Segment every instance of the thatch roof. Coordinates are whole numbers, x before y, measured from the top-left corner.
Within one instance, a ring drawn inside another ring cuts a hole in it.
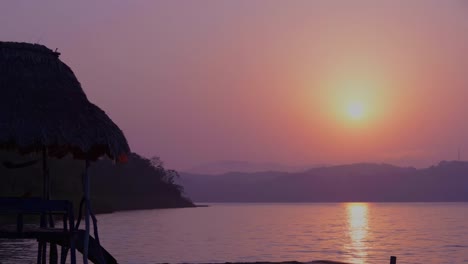
[[[79,82],[70,68],[58,58],[60,54],[51,50],[44,46],[36,44],[8,42],[0,42],[0,148],[16,149],[24,153],[41,150],[46,145],[50,156],[61,157],[67,154],[71,154],[76,158],[94,160],[106,154],[113,159],[117,159],[129,153],[129,147],[123,133],[115,123],[97,106],[89,102]]]

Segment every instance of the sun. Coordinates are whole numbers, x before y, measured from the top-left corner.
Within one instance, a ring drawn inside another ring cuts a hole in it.
[[[314,93],[314,97],[318,98],[320,105],[320,112],[316,111],[323,118],[325,122],[352,131],[374,131],[379,130],[382,123],[389,117],[393,96],[391,89],[394,85],[393,81],[387,78],[385,68],[373,63],[368,64],[355,60],[341,66],[338,64],[329,70],[324,72],[322,79],[318,79],[318,94]]]
[[[366,111],[365,106],[362,102],[358,101],[352,101],[354,102],[349,102],[346,107],[346,114],[350,119],[355,120],[360,120],[364,118],[365,116]]]

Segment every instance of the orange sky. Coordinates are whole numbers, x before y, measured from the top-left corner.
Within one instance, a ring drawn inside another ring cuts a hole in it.
[[[468,125],[466,121],[468,89],[468,4],[458,0],[384,1],[367,0],[346,1],[114,1],[105,3],[13,2],[0,3],[1,40],[38,42],[63,52],[61,58],[74,69],[90,100],[103,108],[124,131],[133,150],[146,156],[158,155],[171,167],[182,169],[201,163],[219,160],[242,160],[275,162],[292,165],[349,163],[367,161],[419,166],[425,166],[443,159],[454,159],[460,146],[464,158],[468,159]],[[363,118],[354,120],[347,113],[347,106],[356,101],[363,106]]]

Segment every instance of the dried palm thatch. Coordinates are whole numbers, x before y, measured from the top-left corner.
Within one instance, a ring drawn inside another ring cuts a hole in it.
[[[123,133],[115,123],[97,106],[89,102],[72,70],[58,58],[60,54],[51,50],[44,46],[36,44],[8,42],[0,42],[0,148],[7,149],[16,149],[23,153],[39,151],[46,147],[50,156],[61,158],[68,154],[72,154],[74,158],[94,160],[106,154],[111,158],[116,160],[129,153],[129,147]]]

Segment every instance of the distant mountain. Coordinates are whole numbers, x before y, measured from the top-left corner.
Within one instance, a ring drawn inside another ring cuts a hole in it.
[[[232,172],[239,172],[248,173],[268,171],[272,171],[295,172],[304,171],[318,165],[312,166],[290,166],[282,164],[276,163],[261,163],[245,161],[231,160],[223,160],[219,161],[201,164],[197,166],[183,170],[188,173],[203,174],[220,174]]]
[[[214,175],[182,173],[180,183],[184,187],[187,194],[196,202],[353,202],[437,202],[468,201],[468,162],[452,161],[442,161],[438,165],[422,169],[418,169],[410,167],[400,167],[384,164],[365,163],[314,168],[303,172],[290,173],[278,172],[233,173]]]

